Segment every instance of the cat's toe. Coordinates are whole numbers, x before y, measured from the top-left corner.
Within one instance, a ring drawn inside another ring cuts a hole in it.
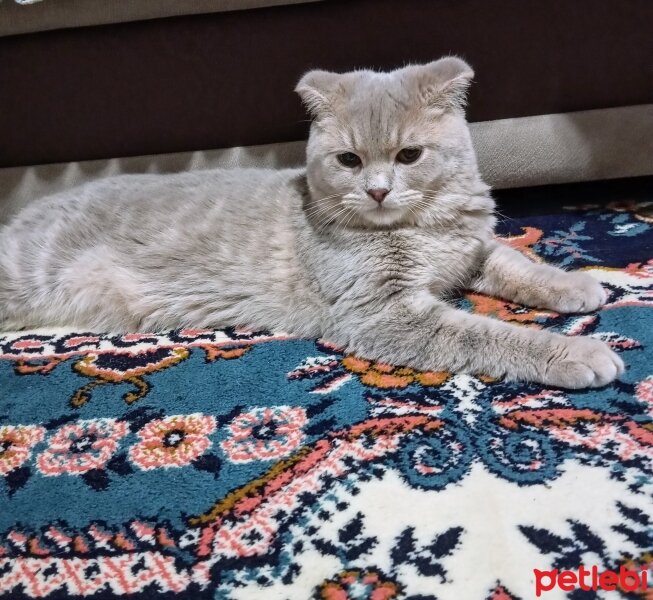
[[[566,274],[565,286],[559,289],[559,293],[553,307],[557,312],[566,313],[583,313],[595,311],[606,303],[608,296],[606,291],[596,279],[586,273],[577,272]]]
[[[562,387],[573,389],[578,389],[590,387],[601,387],[607,385],[624,372],[625,366],[620,357],[610,349],[608,345],[599,340],[585,337],[567,338],[565,344],[549,363],[545,377],[547,383]]]

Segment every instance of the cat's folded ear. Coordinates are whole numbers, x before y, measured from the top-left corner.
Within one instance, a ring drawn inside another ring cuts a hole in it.
[[[408,67],[410,77],[416,77],[421,100],[427,106],[444,110],[450,109],[457,110],[463,110],[466,104],[466,95],[474,74],[472,68],[463,60],[451,55],[421,66]]]
[[[342,75],[324,70],[313,70],[306,73],[299,81],[295,89],[301,98],[307,109],[312,116],[316,117],[331,110],[333,105],[335,95],[337,94],[341,84]]]

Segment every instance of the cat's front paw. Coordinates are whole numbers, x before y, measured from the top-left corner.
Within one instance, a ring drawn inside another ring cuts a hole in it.
[[[597,339],[586,337],[571,337],[565,339],[550,357],[544,377],[545,383],[565,388],[576,389],[591,387],[600,387],[608,384],[625,371],[624,364],[620,357],[610,349],[608,345]]]
[[[550,309],[560,313],[583,313],[595,311],[605,304],[607,300],[607,293],[598,281],[588,274],[581,272],[572,272],[561,275],[559,280],[552,282],[548,292]]]

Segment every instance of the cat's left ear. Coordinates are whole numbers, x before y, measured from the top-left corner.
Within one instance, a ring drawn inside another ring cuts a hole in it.
[[[317,117],[332,110],[335,97],[338,92],[341,82],[342,75],[324,70],[314,70],[306,73],[299,81],[295,89],[301,98],[307,109],[312,116]]]
[[[464,110],[466,103],[466,95],[474,74],[472,68],[462,59],[452,56],[440,59],[419,67],[413,67],[414,73],[418,79],[418,85],[422,101],[430,107],[442,109]]]

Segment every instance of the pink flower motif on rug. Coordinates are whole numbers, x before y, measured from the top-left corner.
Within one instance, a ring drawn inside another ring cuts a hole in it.
[[[29,457],[34,446],[38,443],[43,440],[45,429],[40,426],[8,426],[0,426],[0,476],[4,476],[13,470],[21,466]]]
[[[653,375],[650,375],[638,384],[635,391],[636,397],[648,407],[647,413],[651,416],[653,416]]]
[[[305,436],[303,430],[307,420],[305,409],[299,407],[277,406],[255,408],[236,417],[228,426],[230,437],[221,442],[221,447],[231,461],[235,463],[242,463],[257,460],[272,460],[287,456],[300,446]]]
[[[215,417],[198,414],[177,415],[150,421],[137,433],[141,441],[132,447],[130,451],[130,459],[142,470],[149,470],[165,467],[181,467],[189,464],[204,453],[212,445],[208,437],[216,428]]]
[[[116,451],[120,441],[128,432],[127,423],[108,418],[101,419],[87,420],[65,425],[58,429],[50,439],[48,448],[37,456],[37,465],[42,474],[48,476],[54,476],[63,474],[80,475],[94,469],[102,469]]]

